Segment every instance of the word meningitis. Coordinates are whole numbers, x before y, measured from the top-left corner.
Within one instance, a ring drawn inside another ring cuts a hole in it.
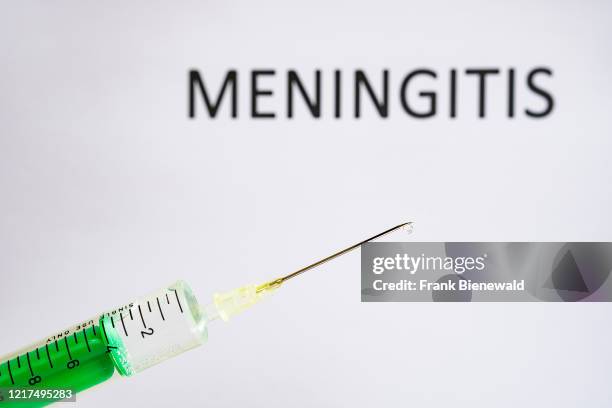
[[[386,68],[375,78],[369,77],[364,70],[355,70],[349,73],[338,70],[323,73],[320,69],[315,70],[306,80],[295,70],[288,70],[279,76],[274,69],[250,70],[246,76],[248,80],[249,114],[252,119],[273,119],[284,115],[288,118],[295,118],[297,99],[308,116],[317,119],[324,117],[339,119],[347,115],[356,118],[362,117],[367,102],[374,114],[382,118],[389,118],[391,100],[390,91],[395,90],[401,113],[413,118],[424,119],[444,115],[454,119],[458,114],[460,100],[465,101],[463,94],[474,97],[477,107],[475,112],[469,114],[484,119],[487,115],[487,90],[492,84],[496,87],[494,94],[496,104],[503,103],[506,117],[515,118],[517,113],[532,118],[544,118],[552,113],[554,105],[553,94],[543,86],[553,75],[552,69],[545,67],[535,67],[525,70],[520,76],[515,68],[489,68],[450,69],[442,73],[430,68],[415,69],[399,76],[397,81],[393,83],[390,71]],[[237,70],[228,70],[220,83],[215,88],[205,81],[204,77],[196,68],[188,71],[188,117],[192,119],[206,112],[209,118],[216,118],[223,104],[230,117],[236,120],[239,116],[239,100],[239,84],[246,85]],[[262,107],[262,103],[277,102],[274,97],[278,94],[284,95],[284,112]],[[517,94],[524,100],[529,99],[534,106],[526,106],[526,102],[518,100]],[[446,108],[440,113],[439,105],[443,96]],[[204,109],[197,107],[200,100]]]

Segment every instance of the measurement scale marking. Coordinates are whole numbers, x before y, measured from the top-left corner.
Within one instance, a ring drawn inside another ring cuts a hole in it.
[[[126,336],[127,338],[128,336],[128,335],[124,321],[122,314],[121,312],[120,314],[120,318],[123,329]]]
[[[142,306],[138,305],[139,312],[144,328],[147,328],[147,326],[143,317],[142,310],[141,311],[141,307]]]
[[[34,377],[34,373],[31,365],[30,359],[29,352],[26,352],[26,355],[29,368],[30,372],[32,377]]]
[[[156,297],[157,304],[159,309],[160,314],[162,318],[162,320],[166,321],[165,320],[165,318],[161,308],[160,302],[158,297]]]
[[[57,340],[55,340],[54,344],[55,342],[56,351],[59,351],[59,347],[58,342]]]
[[[133,320],[133,315],[132,310],[130,307],[129,310],[130,319]]]
[[[115,325],[114,320],[112,316],[110,316],[112,328],[115,328]]]
[[[91,350],[88,340],[86,332],[86,329],[83,329],[83,335],[87,348],[88,352],[91,352]]]
[[[148,308],[149,312],[152,312],[151,306],[149,301],[147,301]]]
[[[7,361],[7,366],[9,374],[11,381],[11,383],[14,385],[15,384],[14,381],[10,365],[10,360]]]
[[[21,368],[20,356],[17,356],[17,362],[18,368]]]
[[[181,304],[180,301],[177,290],[175,289],[170,289],[174,291],[177,301],[179,308],[181,312],[182,313],[183,313],[183,309]]]
[[[45,348],[48,359],[48,361],[51,369],[52,367],[53,369],[53,366],[49,351],[48,346],[49,345],[45,344]]]
[[[67,351],[70,361],[71,360],[73,359],[70,351],[68,341],[66,336],[65,338],[64,338]]]
[[[75,344],[78,344],[77,333],[75,333],[77,332],[73,333],[73,337],[74,337]]]
[[[107,333],[105,328],[104,319],[102,319],[101,322],[102,327],[104,336],[106,340],[106,343],[109,344],[109,339],[108,341]]]
[[[38,360],[40,360],[39,348],[36,348],[36,355]]]
[[[170,302],[168,294],[166,292],[166,296],[167,304],[170,304]]]

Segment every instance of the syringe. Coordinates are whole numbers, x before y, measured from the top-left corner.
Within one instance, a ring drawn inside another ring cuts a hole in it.
[[[210,305],[200,306],[189,286],[183,280],[112,310],[83,321],[18,351],[0,359],[0,406],[16,403],[23,407],[39,407],[64,399],[108,380],[114,376],[130,376],[206,342],[208,323],[220,318],[224,321],[250,307],[279,288],[285,281],[355,249],[365,243],[413,223],[404,223],[389,229],[289,274],[260,285],[248,285],[225,293],[215,294]],[[32,399],[31,390],[45,391]]]

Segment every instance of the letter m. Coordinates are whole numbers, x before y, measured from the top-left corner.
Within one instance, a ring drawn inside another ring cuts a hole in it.
[[[232,100],[231,105],[231,118],[237,118],[237,74],[236,70],[231,70],[227,72],[225,79],[215,100],[212,101],[207,92],[203,81],[198,70],[189,70],[189,118],[195,118],[196,93],[199,91],[203,99],[205,105],[210,117],[215,118],[219,109],[221,103],[226,92],[227,88],[231,86],[231,96]]]

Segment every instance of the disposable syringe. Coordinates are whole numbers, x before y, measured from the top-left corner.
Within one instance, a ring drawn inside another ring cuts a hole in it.
[[[287,280],[357,248],[364,243],[411,224],[405,223],[394,227],[331,255],[292,273],[260,285],[248,285],[225,293],[215,294],[212,303],[201,307],[188,285],[180,281],[112,310],[83,321],[16,352],[0,359],[0,407],[14,403],[22,407],[39,407],[70,397],[77,393],[109,380],[112,376],[130,376],[172,357],[194,348],[206,342],[208,324],[217,319],[228,320],[233,316],[250,307],[279,288]],[[41,391],[35,395],[30,390]]]

